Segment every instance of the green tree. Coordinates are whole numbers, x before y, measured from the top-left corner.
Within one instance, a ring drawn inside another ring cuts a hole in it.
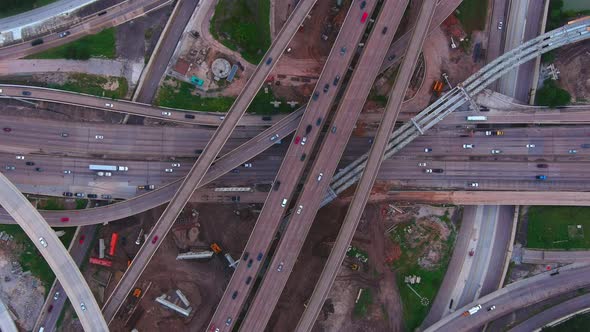
[[[545,81],[543,87],[537,91],[536,98],[536,105],[553,107],[567,105],[571,100],[571,96],[568,91],[565,90],[558,87],[555,81],[549,79]]]

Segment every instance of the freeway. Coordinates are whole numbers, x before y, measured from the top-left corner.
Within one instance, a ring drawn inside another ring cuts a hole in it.
[[[103,309],[106,321],[111,321],[159,246],[162,241],[157,241],[159,237],[163,239],[169,231],[180,212],[204,178],[206,173],[242,117],[253,99],[274,66],[306,17],[315,3],[315,0],[302,0],[297,6],[283,27],[252,76],[228,112],[223,121],[176,192],[157,222],[150,232],[149,237],[153,239],[144,243],[114,290],[108,298]]]
[[[307,306],[297,326],[296,331],[311,331],[322,306],[327,296],[342,263],[347,249],[353,236],[361,216],[380,167],[389,137],[393,129],[418,58],[436,8],[436,2],[424,1],[422,5],[406,54],[397,74],[395,83],[388,99],[386,109],[376,137],[368,155],[367,165],[358,184],[353,198],[337,238]]]
[[[381,10],[372,28],[372,32],[360,57],[344,94],[340,99],[340,103],[332,122],[328,127],[330,134],[326,135],[319,150],[316,154],[316,158],[297,201],[294,206],[297,212],[291,215],[286,230],[282,231],[281,240],[256,294],[240,327],[242,331],[261,331],[265,329],[293,268],[333,174],[336,169],[349,140],[359,115],[366,101],[379,70],[374,64],[379,63],[384,59],[387,49],[384,45],[390,44],[401,20],[408,1],[387,0],[383,2]]]
[[[55,233],[39,213],[26,198],[4,175],[0,174],[0,203],[17,222],[41,253],[61,284],[65,286],[64,289],[85,331],[109,331],[92,292],[84,279],[77,266]]]
[[[14,321],[12,318],[11,314],[5,304],[0,300],[0,330],[6,332],[17,332],[18,330]]]
[[[551,276],[549,271],[511,284],[479,299],[477,303],[472,303],[450,314],[425,330],[425,332],[468,331],[482,326],[488,322],[517,310],[558,295],[573,291],[589,285],[590,281],[587,277],[590,272],[590,265],[573,264],[566,267],[560,268],[560,274]],[[476,304],[480,304],[484,309],[473,315],[465,317],[462,313]],[[493,305],[496,309],[492,311],[486,310]]]
[[[568,191],[563,191],[556,195],[554,191],[546,191],[528,192],[515,190],[511,191],[501,190],[503,191],[396,191],[390,191],[385,195],[380,195],[382,200],[388,200],[407,201],[429,203],[448,203],[458,205],[489,205],[493,204],[502,205],[548,205],[571,206],[590,206],[590,192]]]
[[[565,319],[569,318],[572,314],[582,313],[587,313],[590,306],[590,294],[584,294],[564,302],[560,303],[542,311],[514,327],[508,330],[508,332],[522,332],[537,331],[546,326],[554,326],[554,323],[561,322]]]
[[[374,10],[377,2],[369,1],[365,8],[361,8],[354,0],[349,9],[315,88],[314,97],[309,101],[309,105],[295,133],[296,137],[289,146],[273,184],[273,189],[269,193],[252,232],[244,250],[244,256],[248,263],[238,265],[210,322],[210,328],[216,327],[222,330],[231,329],[237,318],[254,283],[248,284],[243,281],[249,276],[256,276],[266,260],[266,256],[286,209],[291,205],[290,200],[294,193],[307,163],[310,159],[332,105],[336,98],[340,81],[345,79],[346,71],[352,60],[356,46],[360,42],[366,27],[367,16],[363,22],[362,16],[366,16]],[[252,255],[251,259],[247,260],[248,255]]]
[[[62,45],[81,38],[90,34],[95,34],[104,29],[122,24],[169,4],[172,0],[140,0],[138,1],[125,1],[106,9],[106,14],[93,14],[81,19],[81,21],[68,29],[70,35],[60,38],[57,33],[50,34],[43,37],[44,44],[33,46],[29,41],[0,48],[0,60],[4,60],[21,58]]]
[[[576,263],[576,262],[581,263],[590,263],[590,252],[585,250],[577,251],[558,251],[534,249],[523,248],[522,261],[523,263],[532,264],[553,264],[557,263],[561,264]]]

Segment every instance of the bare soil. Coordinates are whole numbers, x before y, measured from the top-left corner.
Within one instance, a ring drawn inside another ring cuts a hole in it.
[[[41,102],[37,103],[38,107],[32,108],[30,104],[24,103],[17,100],[7,99],[2,99],[0,102],[0,108],[4,116],[27,117],[31,117],[50,120],[61,120],[71,122],[89,122],[110,123],[114,124],[123,122],[124,114],[112,112],[108,112],[100,110],[63,104],[58,104],[46,102]]]
[[[560,71],[559,78],[559,84],[570,93],[574,101],[583,103],[590,100],[590,68],[590,41],[586,41],[556,49],[556,59],[554,62],[556,69]]]

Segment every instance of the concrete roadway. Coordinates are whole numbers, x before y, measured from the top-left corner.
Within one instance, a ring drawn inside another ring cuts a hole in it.
[[[299,212],[291,215],[286,229],[282,234],[282,238],[262,282],[258,288],[258,292],[249,307],[247,314],[240,327],[241,331],[261,331],[265,329],[290,275],[317,212],[328,188],[333,174],[337,167],[360,114],[379,70],[374,64],[379,63],[384,59],[387,49],[384,45],[390,45],[409,1],[388,0],[383,2],[382,8],[374,25],[352,76],[344,94],[341,99],[333,121],[328,127],[328,132],[316,156],[314,163],[303,186],[303,190],[293,208]],[[388,33],[381,33],[387,27]],[[281,271],[278,271],[278,265],[282,265]],[[323,174],[321,180],[317,177]]]
[[[570,251],[546,250],[523,248],[523,253],[522,262],[530,264],[556,264],[554,263],[565,264],[578,262],[581,263],[590,263],[590,251],[583,250],[581,251]]]
[[[157,238],[163,239],[169,231],[177,217],[181,212],[186,203],[203,180],[208,169],[223,147],[247,109],[253,99],[276,63],[315,3],[315,0],[303,0],[298,5],[265,55],[262,61],[228,112],[225,118],[184,180],[157,222],[150,232],[148,238],[153,239],[144,243],[132,263],[128,268],[122,278],[106,301],[103,312],[107,321],[111,321],[155,252],[162,241]]]
[[[17,332],[18,330],[10,313],[4,303],[0,300],[0,330],[4,332]]]
[[[100,312],[100,308],[80,271],[66,249],[50,227],[34,207],[6,177],[0,174],[0,203],[17,222],[41,253],[64,288],[85,331],[108,331],[107,325]],[[41,244],[42,239],[45,244]]]
[[[488,23],[488,41],[486,53],[486,63],[490,63],[502,54],[504,49],[504,38],[503,33],[507,27],[506,22],[507,7],[509,0],[492,0],[491,4],[492,8],[492,13],[490,17],[490,21]],[[503,25],[503,29],[498,28],[501,21]],[[490,87],[494,90],[496,88]]]
[[[58,280],[56,280],[49,292],[35,326],[34,331],[38,331],[41,326],[47,331],[54,331],[67,299],[63,287]],[[77,266],[80,267],[92,243],[97,227],[97,225],[82,226],[75,234],[70,247],[69,252]],[[51,313],[47,312],[49,305],[54,305]],[[58,300],[54,300],[54,295],[59,292]],[[84,240],[80,243],[83,236]]]
[[[427,332],[466,331],[483,326],[484,324],[511,312],[546,299],[590,285],[590,279],[587,277],[590,272],[590,266],[586,265],[573,264],[567,267],[561,268],[559,275],[551,276],[548,272],[510,284],[501,289],[483,297],[476,302],[470,304],[456,311],[425,330]],[[465,317],[462,313],[476,304],[481,304],[483,308],[477,313],[473,315]],[[493,305],[496,307],[493,311],[486,310]]]
[[[109,8],[106,14],[98,16],[93,14],[84,18],[78,23],[66,30],[70,31],[70,35],[63,38],[59,38],[57,32],[43,37],[44,43],[36,46],[32,46],[30,41],[0,48],[0,60],[4,60],[21,58],[65,44],[81,38],[90,34],[95,34],[104,29],[122,24],[169,4],[172,0],[141,0],[137,1],[125,1]]]
[[[247,285],[244,281],[249,276],[255,277],[266,260],[266,255],[287,207],[291,205],[289,201],[293,195],[302,174],[307,163],[310,159],[332,105],[335,100],[339,82],[333,83],[336,77],[341,76],[340,82],[344,79],[358,44],[362,37],[367,25],[359,21],[364,12],[371,13],[375,7],[376,2],[372,1],[367,2],[365,8],[361,9],[357,2],[353,1],[322,71],[315,90],[318,94],[317,98],[309,101],[309,106],[304,114],[299,126],[295,133],[302,140],[297,144],[290,144],[274,182],[276,187],[269,193],[245,248],[244,252],[250,254],[253,261],[250,267],[245,264],[241,264],[237,267],[211,320],[210,327],[216,327],[223,331],[231,328],[235,322],[245,302],[253,284]],[[343,55],[341,51],[343,46],[347,49]],[[235,291],[239,296],[232,298]],[[261,260],[256,259],[260,254]]]
[[[334,246],[307,306],[297,326],[296,331],[311,331],[317,317],[343,261],[347,248],[351,241],[365,206],[382,162],[384,153],[391,133],[393,129],[418,58],[420,53],[436,8],[436,1],[423,1],[421,9],[406,54],[397,74],[396,81],[390,94],[385,112],[376,137],[369,153],[366,166],[359,182]]]
[[[169,28],[163,32],[166,34],[160,37],[161,41],[156,53],[150,56],[155,57],[149,67],[145,69],[149,71],[145,75],[142,84],[137,87],[138,90],[135,92],[134,101],[142,103],[151,104],[155,96],[161,80],[164,75],[173,54],[190,18],[198,7],[200,0],[184,0],[177,4],[179,7],[174,10],[175,15],[168,19],[171,20]]]
[[[548,325],[549,324],[567,317],[572,314],[579,312],[587,312],[590,307],[590,294],[584,294],[551,307],[539,313],[507,331],[510,332],[523,332],[536,331]]]

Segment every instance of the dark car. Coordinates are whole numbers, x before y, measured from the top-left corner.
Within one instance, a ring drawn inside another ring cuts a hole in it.
[[[249,252],[245,252],[243,256],[243,260],[246,261],[248,260],[249,256]]]
[[[272,59],[273,58],[269,57],[266,62],[266,65],[270,65],[272,61]]]
[[[382,34],[386,34],[386,33],[388,29],[388,27],[384,27],[382,30]]]
[[[96,194],[88,194],[87,197],[90,198],[98,198],[98,195]]]
[[[312,125],[311,124],[307,126],[306,129],[306,134],[309,134],[310,133],[312,129]]]
[[[53,309],[53,305],[49,305],[48,309],[48,313],[51,313]]]
[[[316,125],[319,126],[320,126],[322,122],[322,118],[321,117],[316,120]]]
[[[201,154],[203,151],[203,149],[197,149],[196,151],[195,149],[195,154]]]
[[[11,132],[12,129],[8,127],[4,127],[3,130],[3,131],[7,132]]]
[[[547,178],[547,176],[545,175],[537,175],[536,178],[538,180],[546,180]]]
[[[30,96],[32,93],[29,91],[22,91],[22,95],[26,96]]]
[[[329,85],[327,82],[324,86],[323,91],[325,93],[327,93],[329,89]]]
[[[34,166],[36,164],[33,162],[29,161],[25,163],[27,164],[26,165],[30,166]]]
[[[250,268],[251,267],[253,263],[253,259],[250,259],[248,262],[247,267]]]
[[[581,148],[590,148],[590,144],[586,143],[587,144],[581,144]]]
[[[392,55],[388,57],[388,61],[393,61],[391,60],[395,59],[396,55]]]
[[[238,291],[234,291],[234,293],[232,295],[232,299],[235,299],[237,296],[238,295]]]
[[[366,1],[362,1],[360,5],[360,9],[364,9],[366,5]]]
[[[315,91],[312,97],[312,98],[314,101],[318,99],[319,97],[319,92]]]
[[[445,170],[438,168],[440,169],[432,169],[432,172],[435,173],[443,173],[444,171]]]
[[[35,171],[40,172],[44,171],[42,170],[44,169],[40,167],[36,167],[35,170]]]
[[[31,43],[32,46],[36,46],[44,43],[44,40],[42,38],[38,38],[38,39],[33,40]]]
[[[305,160],[306,156],[305,152],[304,154],[301,155],[300,160],[303,161]]]
[[[548,168],[548,164],[537,164],[537,168]]]
[[[272,117],[270,116],[263,116],[262,119],[264,121],[271,121],[272,119]]]
[[[340,79],[340,76],[338,75],[334,78],[333,85],[335,86],[337,85]]]
[[[249,285],[252,279],[252,277],[250,276],[248,276],[245,282],[248,286]]]
[[[233,169],[231,172],[231,173],[238,174],[240,172],[239,169]]]
[[[263,252],[259,253],[257,257],[257,261],[261,261],[263,257],[263,253],[261,253]]]
[[[281,183],[280,181],[275,181],[273,185],[273,189],[274,191],[278,191],[279,187],[280,187]]]
[[[191,114],[185,114],[185,118],[190,119],[195,119],[195,116]]]
[[[70,197],[74,196],[73,195],[73,193],[71,192],[63,192],[63,196]]]
[[[240,202],[240,196],[232,196],[232,202]]]

